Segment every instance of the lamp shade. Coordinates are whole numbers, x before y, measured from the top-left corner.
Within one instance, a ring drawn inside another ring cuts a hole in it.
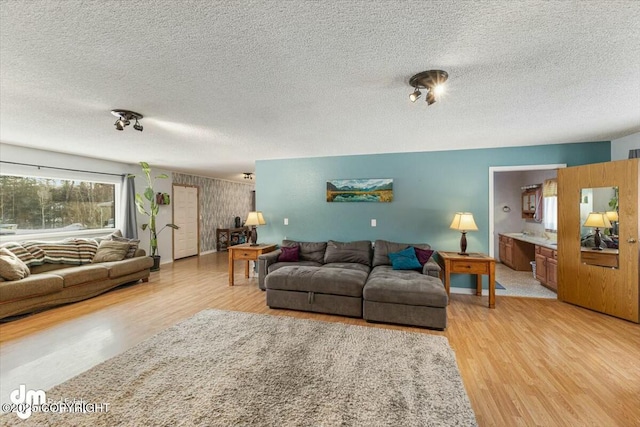
[[[584,224],[582,224],[586,227],[608,228],[612,227],[610,220],[605,212],[591,212],[588,216]]]
[[[250,211],[244,225],[247,226],[251,226],[264,225],[267,223],[266,222],[261,211]]]
[[[618,212],[616,211],[608,211],[607,210],[606,215],[610,222],[618,221],[619,219]]]
[[[472,214],[468,212],[460,212],[456,213],[452,222],[449,228],[461,231],[477,231],[478,229]]]

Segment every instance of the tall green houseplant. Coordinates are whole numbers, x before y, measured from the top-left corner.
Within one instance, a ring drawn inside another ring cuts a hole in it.
[[[169,176],[165,174],[156,175],[153,179],[151,176],[151,169],[147,162],[140,162],[141,169],[145,176],[147,184],[143,194],[136,193],[135,198],[135,202],[138,212],[149,217],[149,222],[141,225],[142,230],[149,229],[150,235],[150,256],[159,258],[157,238],[161,231],[168,227],[175,229],[179,228],[176,224],[168,223],[157,232],[156,226],[156,220],[159,210],[159,205],[156,199],[154,188],[155,181],[158,179],[165,179]],[[135,177],[134,174],[129,176]]]

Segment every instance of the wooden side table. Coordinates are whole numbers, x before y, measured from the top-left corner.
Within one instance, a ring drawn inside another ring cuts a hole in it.
[[[249,279],[249,261],[257,261],[259,256],[259,255],[273,251],[277,248],[275,244],[259,244],[255,246],[251,246],[249,243],[245,243],[228,247],[229,257],[229,265],[228,269],[229,279],[229,286],[234,286],[234,261],[239,260],[246,261],[245,270],[245,277]]]
[[[441,268],[440,277],[444,284],[447,294],[450,295],[450,274],[476,274],[476,296],[482,296],[482,275],[488,275],[489,279],[489,308],[495,308],[495,259],[486,255],[479,253],[472,253],[468,255],[460,255],[456,252],[451,252],[437,251],[438,258],[437,261]]]

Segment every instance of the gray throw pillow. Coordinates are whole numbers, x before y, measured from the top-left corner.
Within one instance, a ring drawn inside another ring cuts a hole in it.
[[[123,237],[113,236],[110,238],[114,241],[121,242],[125,242],[129,244],[129,249],[125,257],[125,259],[133,258],[139,246],[140,240],[138,239],[130,239]]]

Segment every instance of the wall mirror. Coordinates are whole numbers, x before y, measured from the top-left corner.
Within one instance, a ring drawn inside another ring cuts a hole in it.
[[[581,188],[580,207],[580,230],[581,262],[587,264],[610,268],[619,268],[618,249],[619,242],[618,237],[619,224],[618,209],[618,187],[600,187],[596,188]]]

